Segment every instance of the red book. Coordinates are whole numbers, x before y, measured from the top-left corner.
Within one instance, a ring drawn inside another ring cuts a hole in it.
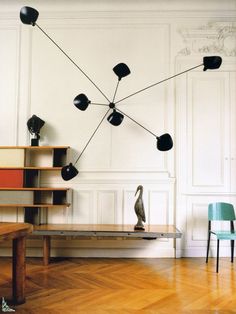
[[[6,169],[8,170],[0,170],[0,188],[22,188],[23,186],[23,170],[19,170],[13,169],[15,170],[10,170]]]

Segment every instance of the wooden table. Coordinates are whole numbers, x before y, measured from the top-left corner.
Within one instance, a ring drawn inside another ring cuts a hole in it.
[[[12,292],[13,302],[16,304],[21,304],[25,302],[25,240],[27,235],[32,232],[33,226],[27,223],[4,223],[0,222],[0,240],[7,240],[12,239],[13,243],[12,248]]]
[[[43,236],[43,253],[44,265],[48,265],[50,260],[50,248],[51,236],[59,236],[100,237],[117,237],[138,238],[145,239],[170,238],[180,238],[182,235],[180,231],[176,227],[172,225],[145,225],[145,230],[134,230],[134,225],[127,225],[105,224],[101,225],[83,224],[50,224],[44,225],[35,226],[33,233],[35,235],[39,235]]]

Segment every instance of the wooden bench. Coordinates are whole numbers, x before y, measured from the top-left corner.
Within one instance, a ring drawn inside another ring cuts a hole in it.
[[[182,236],[181,232],[173,225],[145,225],[145,230],[134,230],[134,225],[120,225],[110,224],[104,225],[68,224],[49,224],[47,225],[40,225],[34,227],[33,235],[39,235],[43,236],[43,257],[44,265],[48,265],[50,261],[51,236],[68,236],[91,237],[115,237],[138,238],[145,239],[170,238],[176,239]]]
[[[13,240],[12,251],[12,292],[13,302],[16,304],[21,304],[25,302],[25,240],[27,235],[32,232],[33,226],[27,223],[4,223],[0,222],[0,240],[9,240],[9,239]]]

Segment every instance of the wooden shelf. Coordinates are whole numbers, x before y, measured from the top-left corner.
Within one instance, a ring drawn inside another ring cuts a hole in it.
[[[174,225],[145,225],[145,230],[134,230],[134,225],[127,225],[105,224],[100,225],[90,224],[48,224],[44,225],[36,226],[35,225],[33,233],[39,235],[46,235],[51,236],[55,235],[66,236],[91,236],[100,237],[98,236],[107,237],[131,237],[135,238],[140,237],[145,239],[150,238],[180,238],[182,234]]]
[[[40,150],[44,150],[61,149],[67,149],[71,147],[68,146],[0,146],[0,149],[23,149]]]
[[[65,208],[63,207],[68,207],[72,204],[68,203],[64,204],[18,204],[14,203],[16,204],[0,204],[0,207],[19,207],[32,208],[30,207],[35,208],[47,208],[60,207]]]
[[[59,171],[63,168],[61,167],[38,167],[34,166],[36,167],[24,166],[26,167],[0,167],[0,170],[4,170],[4,169],[8,170],[12,170],[16,169],[21,170],[37,170],[54,171],[52,170],[56,171]]]
[[[45,187],[27,187],[19,188],[3,187],[5,188],[0,188],[0,191],[67,191],[70,189],[68,188],[61,188]]]

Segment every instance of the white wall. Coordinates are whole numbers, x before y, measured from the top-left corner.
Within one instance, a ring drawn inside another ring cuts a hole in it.
[[[112,69],[119,62],[127,63],[131,70],[131,75],[122,79],[118,92],[117,99],[174,74],[202,63],[203,55],[220,55],[223,59],[223,67],[218,71],[203,72],[201,68],[168,82],[162,84],[128,99],[119,107],[157,135],[167,132],[174,137],[174,150],[163,153],[156,150],[154,137],[127,119],[118,127],[113,127],[105,121],[78,163],[79,176],[69,182],[63,182],[59,175],[43,177],[43,185],[70,186],[73,190],[73,206],[67,210],[50,210],[47,222],[60,223],[136,223],[136,217],[133,210],[135,188],[141,183],[144,187],[144,198],[148,222],[154,224],[176,224],[183,233],[183,239],[177,242],[177,255],[197,256],[205,254],[207,217],[207,203],[217,200],[225,200],[235,203],[235,104],[235,84],[236,58],[235,25],[236,1],[128,1],[10,1],[0,2],[1,69],[0,100],[1,104],[0,145],[26,145],[30,143],[26,123],[27,119],[34,113],[46,121],[42,131],[41,145],[68,145],[72,148],[68,160],[73,162],[82,149],[105,112],[104,107],[91,107],[83,113],[73,106],[73,98],[80,93],[84,93],[95,102],[104,102],[104,98],[94,87],[37,28],[21,24],[19,17],[20,8],[25,5],[35,7],[40,13],[38,23],[96,83],[108,97],[112,98],[117,81]],[[69,241],[59,240],[54,243],[56,255],[93,256],[175,256],[175,250],[173,240],[155,242],[111,240],[78,240]],[[22,221],[22,210],[18,209],[0,211],[1,221]],[[29,245],[33,247],[41,246],[38,240],[32,240]],[[39,250],[32,250],[31,254],[39,254]]]

